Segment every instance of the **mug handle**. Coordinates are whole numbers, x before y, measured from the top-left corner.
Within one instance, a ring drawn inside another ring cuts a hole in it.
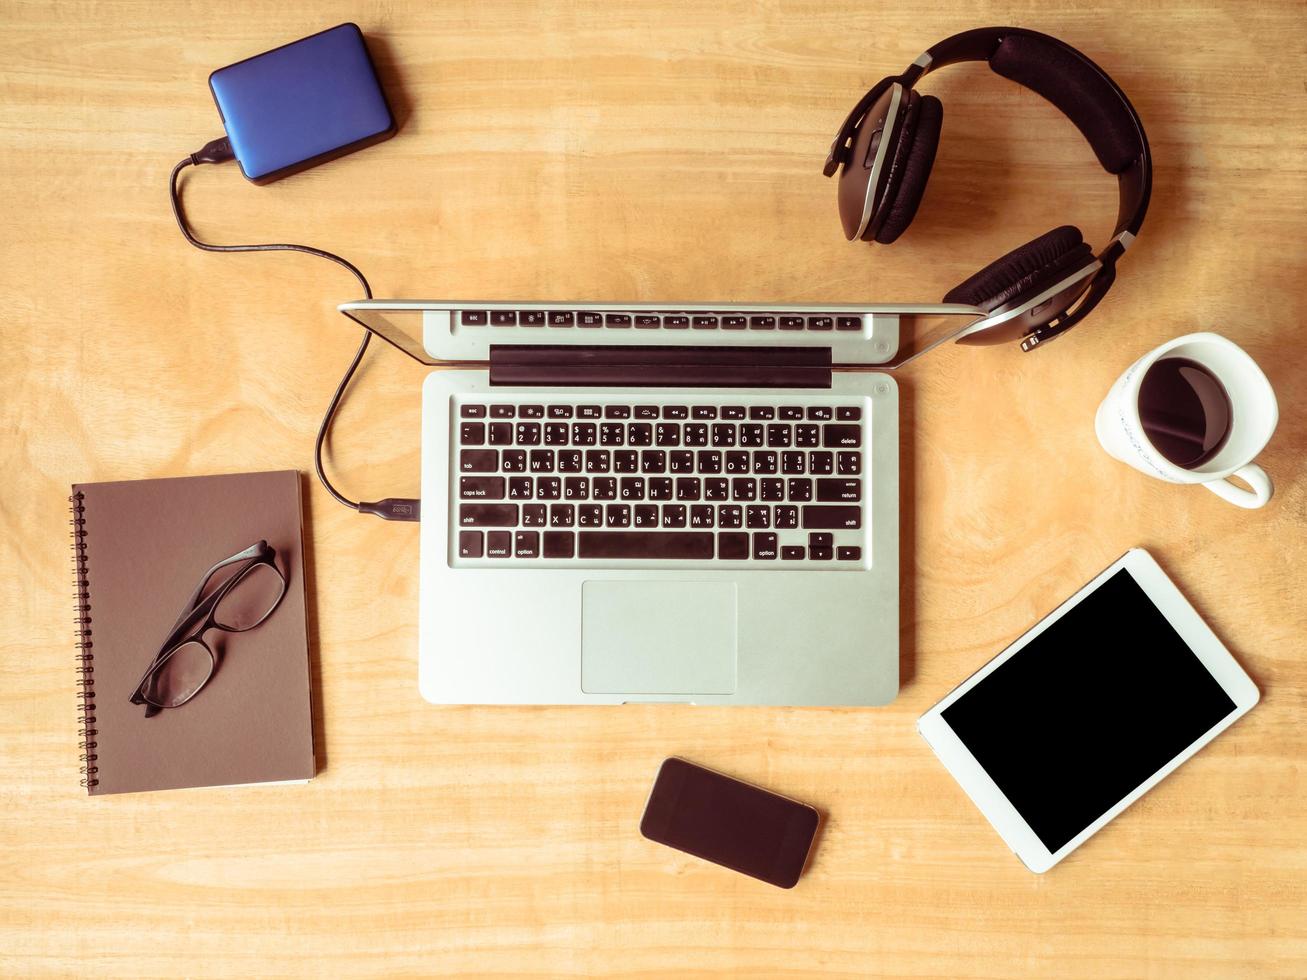
[[[1246,490],[1233,484],[1226,478],[1213,480],[1202,485],[1226,501],[1244,508],[1253,509],[1262,507],[1272,498],[1273,486],[1268,474],[1259,466],[1251,463],[1237,469],[1232,475],[1238,477],[1248,483],[1252,490]]]

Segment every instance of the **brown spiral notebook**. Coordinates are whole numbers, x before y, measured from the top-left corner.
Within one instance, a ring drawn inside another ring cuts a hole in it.
[[[307,780],[315,774],[299,473],[278,472],[73,485],[70,500],[75,576],[78,675],[83,784],[92,795],[190,787]],[[172,646],[211,619],[244,629],[208,628],[200,637],[205,648]],[[232,561],[208,578],[210,567],[247,552],[258,556]]]

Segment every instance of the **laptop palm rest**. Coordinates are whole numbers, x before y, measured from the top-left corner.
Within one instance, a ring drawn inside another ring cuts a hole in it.
[[[732,694],[736,688],[737,644],[737,596],[734,582],[621,580],[585,581],[582,590],[582,691],[595,694]]]

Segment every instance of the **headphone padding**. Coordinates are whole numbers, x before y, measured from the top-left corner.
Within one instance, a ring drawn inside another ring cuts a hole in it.
[[[1143,151],[1133,120],[1108,82],[1097,72],[1069,51],[1034,36],[1017,34],[1004,38],[988,62],[993,71],[1040,94],[1074,122],[1091,145],[1102,166],[1110,173],[1121,174]]]
[[[1080,229],[1065,224],[1004,255],[949,291],[943,299],[943,303],[959,303],[979,307],[989,312],[1012,301],[1054,264],[1062,264],[1068,268],[1076,262],[1072,253],[1082,253],[1086,265],[1093,257],[1092,249],[1083,240]]]
[[[937,151],[942,124],[942,103],[935,96],[923,95],[916,108],[916,119],[909,132],[906,128],[901,138],[911,140],[901,176],[884,220],[874,237],[877,242],[887,244],[894,242],[910,225],[921,202]]]

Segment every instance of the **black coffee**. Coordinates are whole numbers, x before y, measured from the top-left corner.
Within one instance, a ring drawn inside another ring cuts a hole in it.
[[[1230,399],[1223,385],[1206,367],[1188,358],[1173,357],[1159,359],[1147,371],[1142,381],[1139,396],[1139,412],[1143,429],[1158,451],[1171,463],[1186,469],[1199,467],[1214,457],[1225,444],[1231,428],[1232,408]]]

